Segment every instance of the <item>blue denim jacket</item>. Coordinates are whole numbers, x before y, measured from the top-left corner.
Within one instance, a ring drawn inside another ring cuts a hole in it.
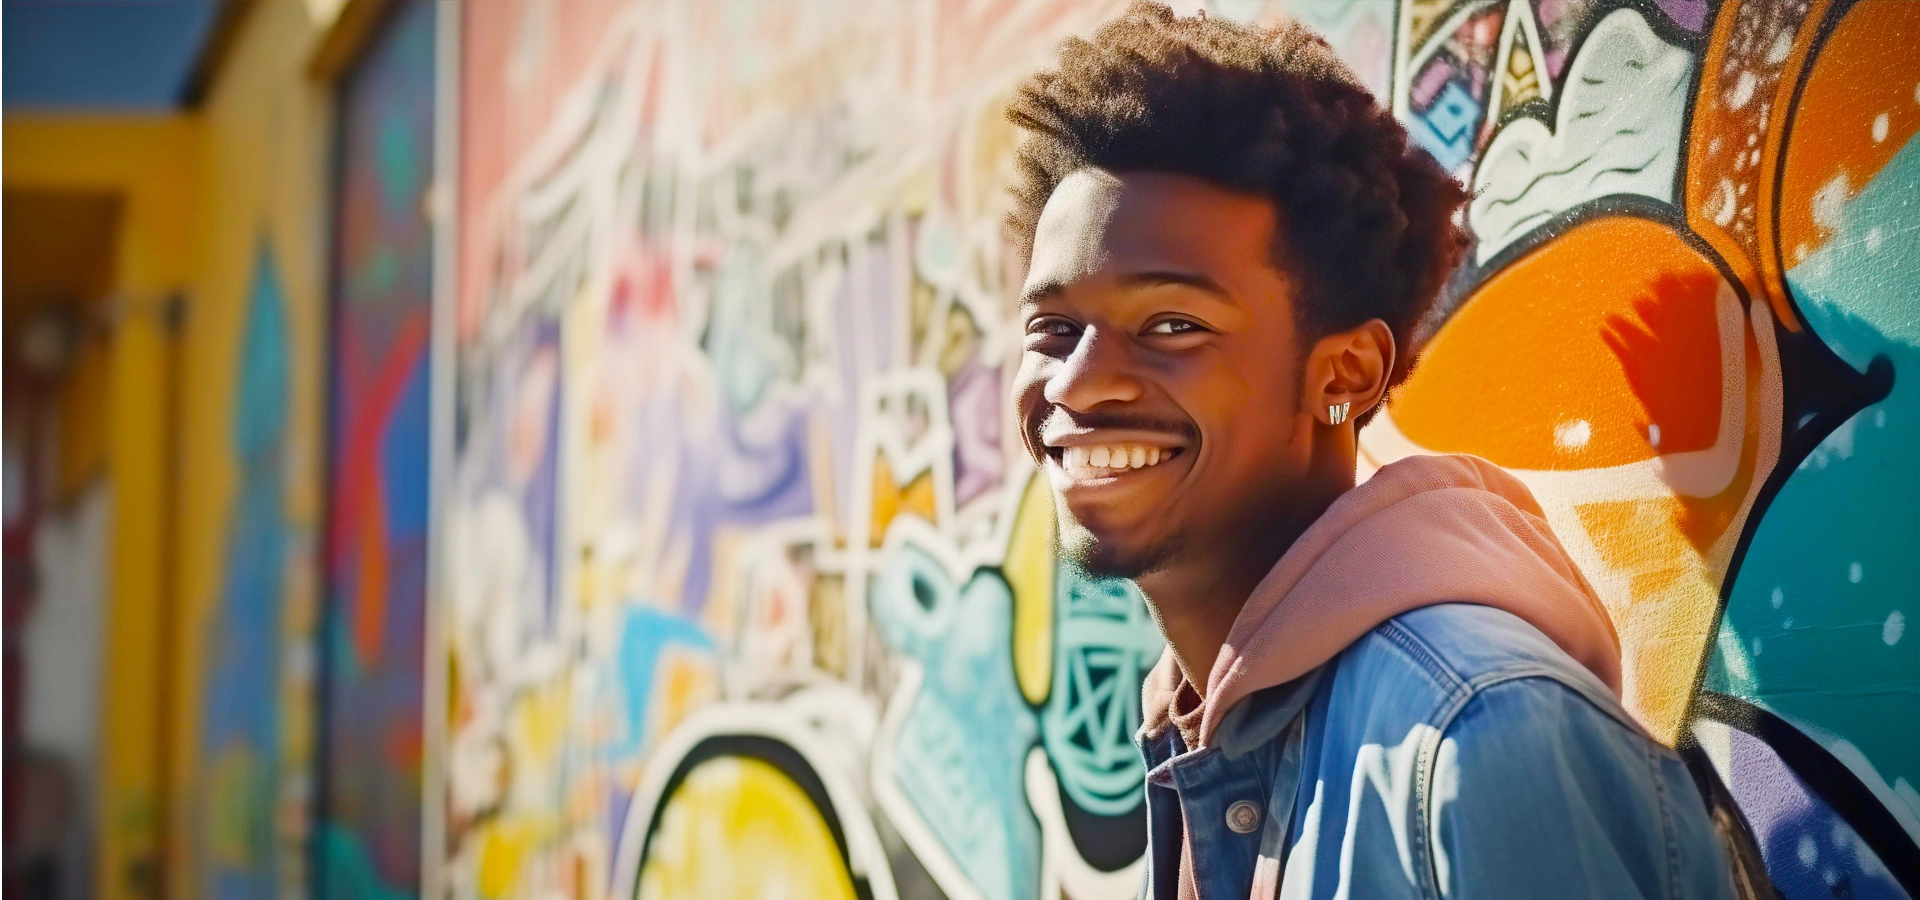
[[[1380,625],[1312,674],[1254,694],[1224,717],[1211,746],[1188,752],[1175,727],[1138,738],[1147,766],[1149,852],[1142,898],[1175,900],[1183,827],[1189,831],[1196,883],[1202,900],[1246,897],[1278,877],[1281,898],[1684,898],[1732,898],[1729,867],[1695,785],[1677,754],[1644,734],[1603,685],[1532,626],[1511,614],[1484,606],[1445,604],[1405,613]]]

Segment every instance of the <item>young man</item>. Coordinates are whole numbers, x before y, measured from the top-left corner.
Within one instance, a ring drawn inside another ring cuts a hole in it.
[[[1145,594],[1169,646],[1144,688],[1149,847],[1145,897],[1714,898],[1731,895],[1728,867],[1698,792],[1677,755],[1645,735],[1619,704],[1619,646],[1608,616],[1519,481],[1478,458],[1426,456],[1392,464],[1355,487],[1356,432],[1410,368],[1413,331],[1459,256],[1461,188],[1417,148],[1316,35],[1296,25],[1258,30],[1141,3],[1088,39],[1066,42],[1057,69],[1032,76],[1008,110],[1026,131],[1013,231],[1031,259],[1020,303],[1025,352],[1013,392],[1026,446],[1053,488],[1062,553],[1092,573],[1132,578]]]

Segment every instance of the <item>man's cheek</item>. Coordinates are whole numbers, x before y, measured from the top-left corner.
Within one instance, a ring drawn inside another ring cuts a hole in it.
[[[1020,364],[1011,380],[1009,399],[1015,410],[1024,417],[1033,394],[1040,389],[1040,381],[1031,352],[1022,353]]]
[[[1056,514],[1056,526],[1055,530],[1056,550],[1065,550],[1086,545],[1095,540],[1091,531],[1076,518],[1062,497],[1056,493],[1054,499]]]
[[[1048,405],[1044,399],[1045,378],[1040,365],[1033,359],[1037,354],[1029,352],[1023,355],[1022,363],[1013,380],[1010,399],[1013,413],[1029,455],[1036,464],[1043,463],[1044,448],[1039,433],[1048,412]]]

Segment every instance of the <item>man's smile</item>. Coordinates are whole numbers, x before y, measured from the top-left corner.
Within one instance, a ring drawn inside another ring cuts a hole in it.
[[[1060,416],[1051,416],[1041,430],[1041,440],[1046,450],[1046,473],[1052,482],[1071,499],[1095,489],[1103,496],[1110,489],[1146,485],[1161,474],[1176,474],[1173,462],[1188,454],[1188,439],[1178,434],[1135,428],[1078,428]]]
[[[1159,447],[1140,444],[1119,444],[1053,448],[1049,451],[1060,463],[1069,476],[1077,480],[1084,480],[1159,464],[1163,458],[1170,460],[1179,452],[1178,448],[1164,450]]]
[[[1140,427],[1140,423],[1128,423],[1128,427],[1099,427],[1075,422],[1070,414],[1056,409],[1043,423],[1037,435],[1044,449],[1049,474],[1061,488],[1102,486],[1136,481],[1142,476],[1154,473],[1186,452],[1192,441],[1178,430],[1162,427]]]
[[[1146,442],[1117,435],[1111,436],[1095,432],[1080,440],[1048,445],[1049,470],[1056,470],[1071,483],[1108,482],[1123,476],[1140,474],[1164,463],[1169,463],[1184,452],[1185,447],[1160,441]]]

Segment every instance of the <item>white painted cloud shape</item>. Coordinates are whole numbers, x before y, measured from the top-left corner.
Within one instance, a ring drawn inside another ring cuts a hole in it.
[[[1590,200],[1614,194],[1638,194],[1671,203],[1694,61],[1690,53],[1660,40],[1637,11],[1621,8],[1597,23],[1566,76],[1554,130],[1531,118],[1516,119],[1495,136],[1476,172],[1468,219],[1478,238],[1477,261],[1481,264],[1561,211]]]

